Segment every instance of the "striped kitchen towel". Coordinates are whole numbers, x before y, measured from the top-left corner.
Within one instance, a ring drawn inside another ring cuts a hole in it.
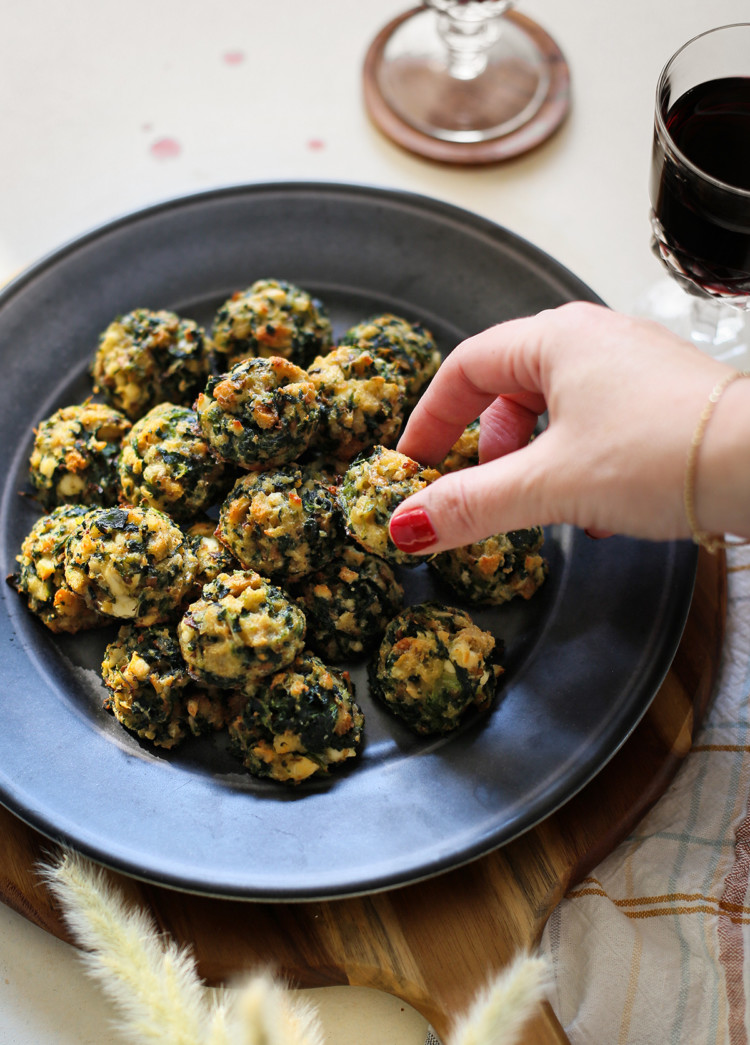
[[[541,946],[552,962],[555,979],[551,1002],[573,1045],[748,1045],[750,1026],[750,735],[750,548],[728,552],[728,610],[727,631],[715,698],[691,750],[669,789],[633,832],[599,867],[574,887],[548,921]]]

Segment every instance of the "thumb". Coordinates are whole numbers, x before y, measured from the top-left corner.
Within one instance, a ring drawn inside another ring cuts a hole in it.
[[[400,549],[407,552],[433,553],[468,544],[493,534],[545,525],[562,520],[548,500],[549,485],[544,482],[542,459],[538,449],[545,438],[541,437],[526,447],[486,463],[444,475],[400,504],[391,518],[389,528],[391,538]]]

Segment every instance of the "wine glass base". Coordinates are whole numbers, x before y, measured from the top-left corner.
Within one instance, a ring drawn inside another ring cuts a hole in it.
[[[687,292],[671,278],[667,277],[653,286],[639,299],[633,311],[638,316],[655,320],[705,353],[720,361],[741,370],[750,369],[750,329],[745,312],[725,304],[719,299],[694,295]]]
[[[528,151],[547,139],[562,123],[570,106],[570,78],[567,63],[555,42],[536,23],[512,10],[501,16],[502,28],[498,41],[489,52],[487,68],[473,80],[461,80],[449,74],[436,26],[436,12],[430,8],[417,8],[396,18],[383,29],[369,48],[364,67],[364,98],[368,113],[382,132],[408,150],[442,162],[472,164],[496,162]]]

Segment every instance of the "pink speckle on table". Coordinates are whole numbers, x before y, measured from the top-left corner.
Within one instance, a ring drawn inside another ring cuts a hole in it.
[[[177,158],[181,154],[182,148],[177,140],[167,137],[156,140],[150,147],[150,153],[155,159],[164,160]]]
[[[222,57],[225,64],[230,66],[242,64],[245,59],[245,53],[239,50],[229,51],[224,53]]]
[[[312,151],[319,151],[325,149],[325,143],[322,139],[316,138],[310,138],[307,143],[307,148]]]

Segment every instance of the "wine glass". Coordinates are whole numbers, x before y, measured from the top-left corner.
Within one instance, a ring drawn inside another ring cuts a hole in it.
[[[423,6],[407,12],[387,25],[372,44],[365,62],[365,102],[376,124],[399,143],[433,158],[468,163],[501,159],[539,143],[561,124],[569,105],[569,76],[566,64],[556,44],[540,26],[512,10],[515,0],[425,0]]]
[[[716,358],[744,367],[748,362],[748,333],[744,314],[750,307],[750,24],[735,24],[712,29],[690,40],[666,63],[657,84],[650,185],[652,249],[683,293],[677,295],[651,293],[648,312]]]

